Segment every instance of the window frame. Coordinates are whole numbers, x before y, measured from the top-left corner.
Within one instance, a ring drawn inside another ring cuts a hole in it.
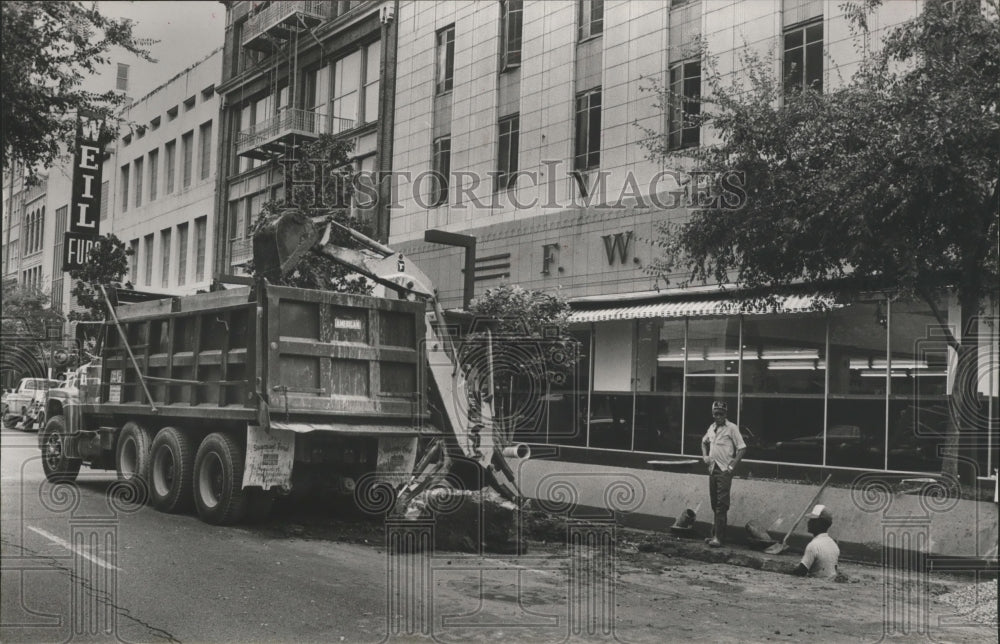
[[[588,171],[600,167],[602,123],[602,87],[597,87],[586,91],[578,93],[575,100],[574,123],[574,146],[573,167],[575,171]],[[580,150],[581,139],[586,139],[586,149],[582,154]],[[594,113],[596,109],[596,150],[594,146],[595,132]],[[586,120],[580,118],[582,114],[586,114]],[[586,161],[581,164],[581,158]],[[596,107],[594,101],[596,97]]]
[[[578,26],[577,31],[577,42],[581,43],[603,34],[604,11],[603,0],[578,0],[577,7]]]
[[[782,31],[782,81],[783,95],[787,95],[794,91],[801,91],[806,88],[823,93],[825,70],[824,39],[824,21],[821,17],[791,26]],[[819,73],[819,78],[810,82],[808,77],[811,57],[809,51],[813,51],[815,56],[817,48],[820,60]],[[794,74],[795,80],[791,82],[792,74],[788,67],[791,52],[801,52],[801,69]],[[802,40],[797,44],[789,45],[789,38],[798,35]],[[814,34],[817,27],[819,35],[818,39],[809,40],[811,30]],[[818,86],[814,85],[818,80]]]
[[[500,61],[500,71],[502,72],[519,68],[521,64],[521,56],[523,44],[523,0],[501,0],[500,5],[501,18]],[[516,43],[516,47],[512,47],[512,43]],[[511,37],[516,33],[516,37]]]
[[[686,125],[689,115],[695,116],[700,115],[700,101],[692,101],[687,91],[688,80],[697,78],[697,92],[699,98],[701,91],[701,58],[694,58],[676,62],[671,65],[668,71],[668,86],[670,91],[667,124],[667,137],[668,149],[674,150],[700,146],[700,126],[690,126]],[[689,66],[697,66],[697,75],[689,75]],[[693,141],[687,138],[689,132],[694,132]],[[679,77],[675,79],[675,72],[679,71]]]
[[[455,23],[437,30],[435,34],[435,95],[447,94],[453,90],[454,80],[455,34]]]
[[[499,120],[498,125],[497,148],[497,172],[494,183],[494,192],[508,191],[515,186],[515,176],[518,171],[519,149],[519,112]]]
[[[450,185],[451,135],[447,134],[438,138],[433,141],[432,156],[432,163],[434,182],[431,194],[432,198],[430,207],[437,207],[448,203],[449,199]]]

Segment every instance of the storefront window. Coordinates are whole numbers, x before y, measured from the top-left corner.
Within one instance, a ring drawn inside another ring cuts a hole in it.
[[[828,413],[826,435],[826,465],[881,469],[884,464],[884,442],[886,422],[886,403],[887,381],[885,372],[888,308],[884,301],[856,303],[829,313],[829,354],[826,359],[829,372]]]
[[[943,326],[927,303],[919,301],[891,302],[890,329],[890,363],[877,365],[884,375],[888,369],[890,377],[888,455],[888,468],[894,470],[928,471],[941,472],[941,457],[938,449],[943,446],[948,425],[949,409],[948,384],[949,379],[948,350]],[[947,302],[938,302],[938,309],[944,316],[948,315]]]
[[[633,397],[632,393],[624,394],[599,394],[595,393],[591,399],[589,426],[589,446],[593,447],[626,450],[632,449],[633,409]]]
[[[815,464],[822,464],[824,417],[824,399],[826,372],[826,318],[824,314],[749,316],[744,319],[743,341],[741,430],[748,445],[747,459]]]
[[[578,357],[575,364],[565,369],[561,378],[557,376],[551,381],[548,399],[548,443],[581,446],[586,445],[586,430],[585,421],[587,417],[590,364],[590,352],[591,334],[586,331],[577,331],[570,333],[574,339]]]
[[[635,429],[635,450],[681,454],[685,342],[685,320],[640,321],[637,357],[637,387]]]
[[[718,400],[728,402],[728,420],[739,424],[738,390],[740,339],[740,319],[737,315],[724,318],[692,319],[688,321],[686,352],[686,372],[685,381],[687,396],[684,415],[684,453],[690,455],[701,455],[700,441],[712,421],[712,402]]]

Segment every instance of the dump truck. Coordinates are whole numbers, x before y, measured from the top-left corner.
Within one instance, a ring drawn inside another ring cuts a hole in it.
[[[401,254],[348,228],[357,249],[330,244],[332,222],[317,222],[294,213],[265,228],[254,239],[254,260],[260,270],[252,286],[115,307],[108,301],[108,315],[92,360],[80,368],[71,386],[52,391],[46,403],[46,422],[38,437],[45,476],[52,482],[74,481],[82,466],[116,471],[120,479],[137,484],[156,510],[173,513],[194,509],[204,522],[222,525],[266,516],[277,495],[320,483],[356,498],[390,499],[385,508],[399,507],[461,462],[473,466],[474,475],[512,501],[521,497],[507,458],[529,456],[524,446],[509,445],[493,428],[490,395],[482,380],[490,375],[462,366],[443,312],[426,277]],[[275,285],[308,252],[322,252],[387,288],[396,297],[373,297]]]

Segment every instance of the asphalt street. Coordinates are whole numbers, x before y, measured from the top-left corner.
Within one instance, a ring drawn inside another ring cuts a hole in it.
[[[316,531],[307,525],[308,517],[279,517],[265,525],[221,528],[204,524],[192,515],[166,515],[130,502],[112,473],[83,470],[76,486],[51,486],[44,480],[34,434],[4,430],[0,436],[0,470],[2,474],[2,594],[0,598],[0,642],[124,641],[327,642],[439,640],[449,642],[607,640],[659,642],[876,641],[885,636],[901,641],[995,641],[995,629],[969,623],[917,589],[905,590],[905,612],[890,615],[885,608],[883,578],[878,570],[846,567],[853,583],[835,584],[728,565],[632,551],[623,539],[612,549],[603,547],[599,533],[574,545],[532,543],[528,556],[478,556],[423,551],[407,556],[386,556],[390,528],[374,523],[371,543],[342,541],[339,530]]]

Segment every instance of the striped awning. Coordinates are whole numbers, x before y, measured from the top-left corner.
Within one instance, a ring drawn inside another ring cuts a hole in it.
[[[779,296],[770,300],[706,299],[679,301],[671,301],[574,311],[570,316],[569,322],[590,322],[637,319],[721,316],[742,314],[749,315],[792,313],[807,313],[827,310],[838,307],[831,298],[818,295],[798,295],[794,296]]]

